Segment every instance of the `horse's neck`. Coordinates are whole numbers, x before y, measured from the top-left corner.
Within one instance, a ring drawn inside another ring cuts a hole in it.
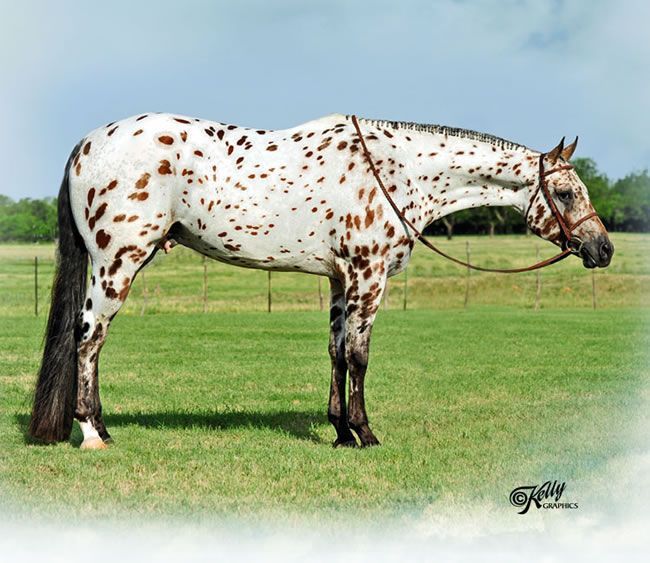
[[[389,129],[392,138],[382,135],[381,127],[377,135],[393,149],[387,151],[395,161],[405,163],[401,171],[407,185],[407,198],[423,211],[412,217],[423,227],[437,219],[461,210],[486,206],[512,206],[523,212],[527,205],[530,187],[536,183],[538,153],[518,145],[473,139],[459,136],[406,129]]]

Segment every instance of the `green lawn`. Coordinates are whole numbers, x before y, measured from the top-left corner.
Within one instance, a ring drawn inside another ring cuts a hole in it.
[[[329,446],[334,435],[325,418],[329,379],[326,313],[316,312],[125,315],[117,316],[102,355],[101,376],[106,422],[116,442],[106,451],[79,451],[80,433],[76,426],[71,442],[49,447],[25,443],[30,394],[37,366],[44,319],[22,316],[3,317],[0,329],[0,493],[16,515],[71,514],[88,518],[128,513],[196,517],[207,514],[257,518],[265,514],[316,514],[320,519],[356,509],[363,516],[413,514],[455,502],[480,501],[507,508],[508,492],[518,485],[556,478],[566,480],[574,493],[582,482],[581,502],[589,506],[600,493],[609,459],[640,446],[634,432],[647,379],[648,334],[645,313],[627,309],[532,310],[499,307],[477,307],[467,310],[381,311],[375,330],[367,386],[368,413],[382,447],[359,450],[334,450]]]
[[[146,271],[147,307],[142,317],[143,277],[138,278],[125,307],[115,321],[102,355],[100,374],[106,421],[116,443],[104,452],[79,451],[81,436],[76,426],[70,443],[49,447],[27,444],[25,437],[31,391],[38,365],[52,270],[53,246],[0,245],[0,495],[24,516],[64,512],[91,517],[125,513],[258,516],[265,513],[332,515],[354,509],[366,515],[400,515],[461,502],[485,501],[503,507],[510,490],[520,484],[555,478],[567,480],[574,491],[581,483],[588,504],[606,488],[608,463],[638,446],[635,430],[647,387],[647,324],[650,236],[615,233],[617,252],[611,267],[593,274],[571,259],[542,272],[541,310],[534,311],[536,274],[500,275],[471,273],[468,309],[464,310],[465,271],[418,246],[408,272],[408,311],[402,311],[404,274],[391,280],[389,299],[380,312],[373,339],[366,395],[371,422],[383,446],[364,450],[332,450],[333,432],[326,420],[329,374],[327,312],[319,312],[317,277],[294,274],[273,274],[273,314],[266,314],[266,273],[208,262],[208,314],[202,314],[203,264],[199,256],[181,247],[158,257]],[[473,260],[484,265],[521,266],[535,260],[535,239],[520,236],[464,237],[437,243],[461,257],[469,240]],[[39,256],[39,317],[34,317],[33,256]],[[592,281],[596,281],[598,310],[592,310]],[[541,242],[542,257],[554,250]],[[327,283],[322,286],[327,310]]]

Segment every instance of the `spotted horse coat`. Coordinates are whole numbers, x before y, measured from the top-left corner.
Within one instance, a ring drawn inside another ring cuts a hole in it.
[[[159,250],[177,242],[219,261],[250,268],[302,272],[329,277],[331,287],[330,334],[331,386],[328,416],[338,435],[333,445],[356,446],[355,433],[363,446],[379,444],[368,423],[363,395],[371,330],[387,279],[407,267],[415,241],[377,187],[349,115],[330,115],[284,131],[259,130],[170,114],[143,114],[101,127],[84,138],[70,159],[67,186],[73,219],[93,266],[81,315],[77,339],[77,395],[74,411],[83,431],[83,448],[100,448],[110,438],[102,420],[96,364],[111,321],[124,302],[137,273]],[[379,173],[402,213],[420,230],[431,222],[458,210],[482,206],[510,206],[525,211],[537,180],[539,152],[490,135],[442,126],[360,119],[360,126]],[[572,199],[558,200],[564,214],[578,217],[591,208],[586,191],[574,171],[567,170],[548,178],[557,193],[571,191]],[[558,242],[560,234],[546,203],[537,195],[528,218],[530,228],[546,239]],[[604,231],[596,219],[580,226],[580,235],[585,239]],[[547,157],[552,161],[570,156],[571,148]],[[348,407],[346,403],[346,372],[350,378]]]

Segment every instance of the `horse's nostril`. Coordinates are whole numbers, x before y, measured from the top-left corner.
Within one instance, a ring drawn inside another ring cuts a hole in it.
[[[613,252],[613,248],[609,240],[605,240],[600,246],[599,253],[601,260],[605,261],[611,258]]]

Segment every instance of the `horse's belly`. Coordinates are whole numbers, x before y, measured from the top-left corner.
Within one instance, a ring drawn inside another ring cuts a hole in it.
[[[260,221],[254,222],[228,212],[216,210],[215,214],[197,213],[193,218],[186,214],[179,222],[171,236],[180,243],[216,260],[245,267],[271,270],[292,271],[300,271],[317,274],[330,275],[330,266],[331,250],[320,230],[313,227],[305,233],[301,228],[287,224]]]

